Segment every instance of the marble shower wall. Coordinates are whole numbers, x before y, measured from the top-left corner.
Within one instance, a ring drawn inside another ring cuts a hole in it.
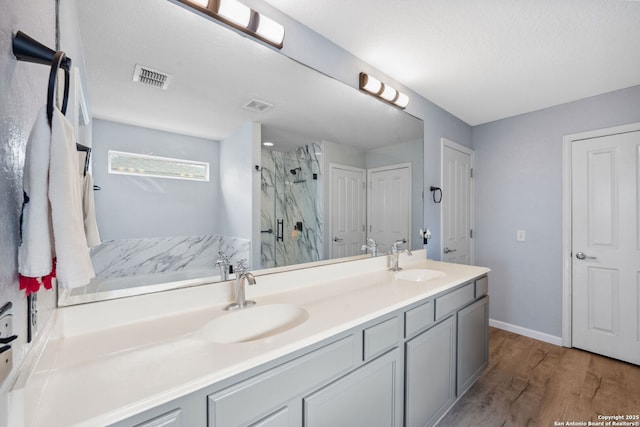
[[[263,268],[283,266],[320,260],[323,252],[323,233],[324,227],[322,202],[321,147],[317,144],[310,144],[289,152],[262,149],[261,210],[261,229],[265,231],[271,229],[272,233],[261,232],[261,262]],[[282,241],[277,240],[278,220],[283,220],[283,230]],[[303,224],[301,230],[294,229],[299,221]],[[290,170],[300,168],[294,176]]]
[[[97,277],[86,287],[95,292],[176,281],[219,276],[219,271],[215,266],[219,251],[223,251],[235,266],[239,259],[250,258],[251,242],[246,239],[213,235],[204,236],[188,236],[130,239],[123,239],[107,241],[92,249],[91,255]]]

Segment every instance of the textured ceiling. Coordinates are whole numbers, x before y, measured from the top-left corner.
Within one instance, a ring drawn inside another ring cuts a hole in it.
[[[423,127],[419,120],[353,88],[308,68],[250,39],[165,0],[84,0],[78,2],[78,13],[88,78],[88,90],[94,117],[212,139],[223,139],[249,121],[263,123],[263,138],[279,143],[276,148],[281,150],[323,140],[352,145],[363,150],[421,138]],[[173,78],[167,91],[134,83],[131,78],[136,64],[171,74]],[[242,107],[252,99],[258,99],[274,105],[272,109],[257,114]]]
[[[632,0],[324,0],[265,0],[270,4],[343,47],[356,56],[470,124],[474,125],[640,84],[640,1]]]

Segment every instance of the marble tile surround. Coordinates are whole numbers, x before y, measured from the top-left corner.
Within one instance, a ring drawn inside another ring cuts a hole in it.
[[[323,252],[323,233],[324,227],[322,203],[323,187],[321,162],[322,150],[319,144],[310,144],[285,153],[273,150],[262,149],[261,210],[261,230],[273,229],[273,233],[261,233],[261,258],[262,268],[276,267],[320,260]],[[284,220],[283,241],[276,241],[277,220]],[[302,222],[303,226],[301,231],[294,232],[294,227],[297,222]],[[290,171],[297,167],[301,168],[294,176]],[[316,173],[316,179],[312,178]]]
[[[219,276],[219,271],[215,266],[219,251],[223,251],[234,265],[240,259],[250,257],[251,243],[248,239],[213,235],[204,236],[188,236],[130,239],[124,239],[107,241],[92,249],[91,256],[97,276],[87,287],[83,288],[83,293],[89,290],[97,292],[198,278]]]

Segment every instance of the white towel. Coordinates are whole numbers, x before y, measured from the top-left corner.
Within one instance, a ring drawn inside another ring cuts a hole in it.
[[[27,143],[23,175],[23,185],[25,196],[23,207],[21,227],[21,241],[18,250],[19,273],[24,276],[38,278],[49,275],[52,269],[53,247],[51,221],[48,194],[48,185],[50,146],[51,132],[49,126],[45,106],[39,112]]]
[[[86,285],[95,274],[91,261],[84,228],[84,220],[80,176],[77,171],[77,161],[75,137],[73,127],[58,109],[54,108],[52,120],[51,133],[49,179],[49,196],[55,248],[57,259],[56,271],[59,284],[67,288],[72,288]]]
[[[101,242],[97,225],[95,210],[93,179],[90,173],[88,172],[84,175],[83,188],[83,203],[84,225],[87,241],[89,248],[99,245]]]

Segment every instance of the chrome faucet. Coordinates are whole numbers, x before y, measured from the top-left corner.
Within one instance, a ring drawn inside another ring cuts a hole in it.
[[[378,255],[378,251],[377,244],[375,240],[371,238],[367,239],[367,244],[362,245],[361,249],[362,251],[369,250],[370,250],[371,255],[372,257],[376,257]]]
[[[407,241],[404,237],[403,239],[395,241],[392,245],[391,252],[391,257],[392,265],[390,269],[392,271],[399,271],[403,269],[399,265],[399,256],[401,252],[403,252],[400,248],[400,246],[407,243]],[[411,257],[412,253],[408,247],[403,250]]]
[[[247,300],[245,298],[245,287],[244,283],[245,278],[250,285],[255,285],[256,281],[254,275],[248,271],[248,267],[246,265],[247,259],[240,259],[235,269],[236,278],[234,285],[235,302],[230,304],[225,307],[226,311],[241,309],[256,304],[255,301]]]
[[[229,271],[230,261],[229,259],[223,251],[219,251],[218,253],[219,257],[217,261],[216,262],[216,267],[220,269],[220,274],[222,281],[226,281],[229,280]]]

